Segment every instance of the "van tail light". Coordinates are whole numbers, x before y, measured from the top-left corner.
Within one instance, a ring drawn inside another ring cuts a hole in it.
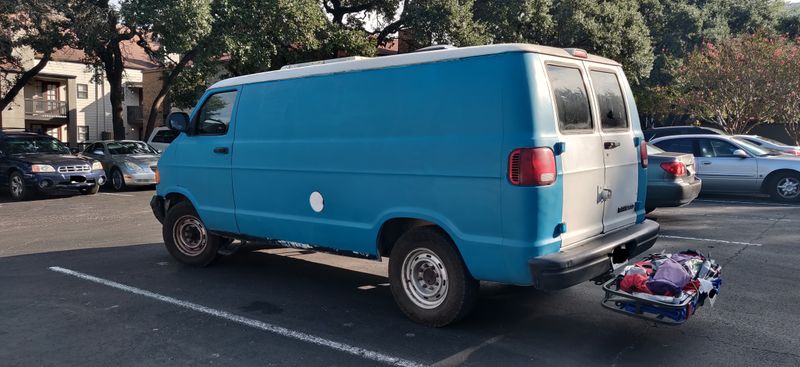
[[[513,185],[524,186],[542,186],[549,185],[555,182],[557,177],[555,157],[553,150],[544,146],[539,148],[522,148],[514,150],[509,156],[508,167],[508,179]]]
[[[641,142],[639,145],[639,148],[641,165],[643,168],[647,168],[649,163],[647,151],[647,146],[645,142]]]
[[[157,165],[150,167],[153,172],[154,172],[155,176],[155,180],[156,184],[159,184],[160,182],[160,173]]]
[[[794,154],[792,155],[799,156],[800,156],[800,150],[795,150],[791,152]]]
[[[679,162],[665,162],[660,165],[663,170],[673,175],[678,177],[686,175],[687,172],[686,167],[683,163]]]

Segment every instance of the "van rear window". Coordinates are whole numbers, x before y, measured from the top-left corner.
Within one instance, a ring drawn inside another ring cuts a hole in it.
[[[595,71],[591,71],[590,75],[597,99],[601,122],[601,126],[603,130],[614,129],[627,129],[629,125],[625,102],[622,94],[622,90],[616,75],[608,72]]]
[[[590,111],[588,95],[579,69],[575,68],[555,65],[547,65],[546,69],[554,97],[557,111],[559,125],[559,129],[563,131],[584,130],[592,130],[593,126]]]

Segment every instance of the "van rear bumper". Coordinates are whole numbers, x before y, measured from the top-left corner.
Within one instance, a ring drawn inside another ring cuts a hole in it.
[[[651,248],[657,239],[659,231],[659,224],[651,220],[645,220],[644,222],[594,238],[584,243],[560,252],[542,256],[529,260],[529,265],[533,278],[533,284],[535,288],[543,290],[554,290],[566,288],[611,272],[612,268],[610,259],[614,250],[624,245],[627,252],[627,258],[632,258]]]

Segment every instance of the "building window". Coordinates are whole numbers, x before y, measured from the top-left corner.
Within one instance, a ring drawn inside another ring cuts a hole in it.
[[[77,98],[80,99],[88,99],[88,85],[86,84],[77,84]]]
[[[80,143],[84,143],[88,141],[89,141],[89,127],[87,126],[78,126],[78,131],[77,142]]]

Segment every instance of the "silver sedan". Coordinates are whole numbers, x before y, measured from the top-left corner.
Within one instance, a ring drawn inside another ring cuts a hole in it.
[[[131,186],[156,185],[156,175],[153,169],[157,164],[160,154],[152,147],[142,141],[123,140],[121,141],[99,141],[89,145],[82,154],[100,161],[114,190],[122,191]]]
[[[654,139],[651,143],[666,151],[694,154],[696,160],[697,174],[703,181],[702,192],[739,193],[767,193],[776,200],[786,202],[800,202],[800,157],[785,155],[759,147],[746,141],[729,136],[715,135],[679,135]]]

